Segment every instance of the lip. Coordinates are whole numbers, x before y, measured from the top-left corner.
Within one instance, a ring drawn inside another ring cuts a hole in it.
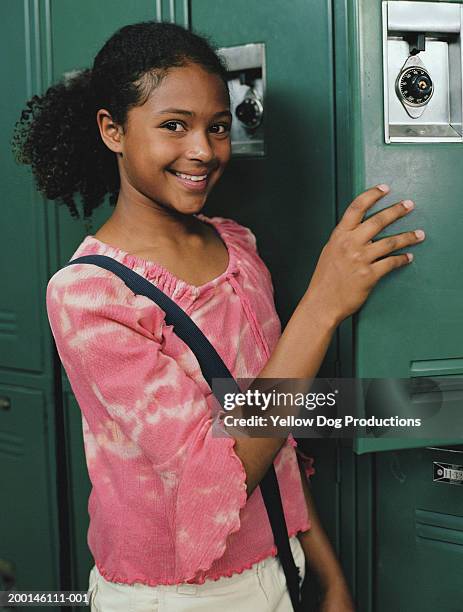
[[[210,174],[211,171],[206,169],[200,172],[196,171],[197,172],[177,170],[173,169],[169,169],[170,172],[175,173],[177,172],[182,174],[186,174],[192,176],[202,176],[206,174]]]
[[[191,181],[188,179],[184,179],[176,175],[174,170],[170,170],[168,171],[179,183],[190,191],[194,191],[195,192],[200,191],[204,191],[209,183],[210,175],[211,174],[207,173],[207,177],[203,180],[199,181]],[[205,174],[205,172],[200,174],[186,173],[186,172],[182,174],[189,174],[192,176],[201,176]]]

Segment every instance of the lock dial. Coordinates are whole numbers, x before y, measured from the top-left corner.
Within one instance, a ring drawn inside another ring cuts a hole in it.
[[[425,69],[418,66],[413,66],[402,72],[399,76],[397,84],[398,91],[406,104],[417,107],[426,105],[433,95],[434,87],[432,80],[429,74]]]
[[[257,95],[251,90],[250,90],[244,99],[236,108],[235,113],[239,121],[249,130],[256,129],[262,123],[263,113],[263,104]]]
[[[434,93],[434,85],[431,77],[419,54],[409,56],[400,71],[396,79],[395,86],[396,93],[407,114],[413,119],[417,119],[421,117],[425,111]]]

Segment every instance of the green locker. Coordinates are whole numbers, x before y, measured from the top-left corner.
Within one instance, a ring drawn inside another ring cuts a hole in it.
[[[459,612],[463,605],[461,573],[463,534],[462,487],[438,481],[432,482],[432,464],[462,464],[463,447],[446,449],[430,448],[379,453],[376,459],[376,509],[377,547],[376,554],[377,590],[375,596],[376,605],[375,610],[444,610],[448,612]]]
[[[344,129],[344,138],[352,157],[351,184],[355,193],[382,181],[392,186],[392,192],[372,212],[403,198],[413,198],[417,207],[410,217],[397,222],[385,235],[422,227],[428,236],[424,244],[414,247],[415,260],[411,266],[390,275],[380,282],[358,315],[354,317],[353,334],[342,335],[341,352],[353,355],[352,372],[356,377],[419,380],[451,377],[458,382],[462,374],[463,328],[462,324],[463,288],[458,272],[463,261],[458,238],[462,227],[458,207],[462,185],[461,138],[434,143],[431,137],[402,143],[399,139],[386,143],[388,132],[418,130],[414,119],[407,118],[407,127],[390,124],[397,92],[386,90],[395,74],[390,50],[397,44],[408,46],[407,34],[396,11],[411,11],[407,16],[411,29],[414,19],[426,32],[427,54],[420,54],[435,80],[437,96],[445,86],[433,61],[434,45],[446,46],[445,55],[450,81],[457,76],[452,74],[453,48],[458,45],[456,32],[461,14],[461,3],[390,3],[354,1],[345,3],[344,23],[348,24],[345,49],[337,48],[336,75],[349,75],[346,90],[338,89],[342,104],[346,103],[351,120]],[[432,439],[360,439],[355,442],[357,473],[357,550],[368,549],[357,554],[355,585],[361,610],[441,610],[451,612],[463,609],[463,589],[461,584],[463,491],[456,483],[434,482],[433,466],[435,462],[460,465],[462,434],[457,429],[446,440],[437,435]],[[433,108],[430,104],[423,118],[423,133],[432,134]],[[449,24],[436,24],[441,19],[455,19],[455,31],[448,34]],[[369,579],[365,582],[363,569],[368,571]],[[363,469],[366,479],[358,480]]]
[[[56,458],[58,450],[55,432],[59,418],[55,412],[54,371],[44,303],[41,298],[48,276],[47,230],[41,199],[32,186],[27,169],[17,166],[12,158],[10,142],[14,124],[25,101],[41,86],[41,62],[35,51],[39,44],[38,16],[33,3],[7,0],[1,5],[2,31],[0,46],[3,60],[0,67],[3,89],[0,103],[1,117],[0,155],[2,172],[0,224],[2,228],[2,257],[1,261],[2,289],[0,293],[0,462],[1,466],[0,589],[58,589],[60,582],[60,513]]]

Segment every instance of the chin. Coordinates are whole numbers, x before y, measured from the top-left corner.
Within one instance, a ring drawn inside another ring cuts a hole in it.
[[[194,201],[187,203],[180,203],[176,206],[170,207],[179,214],[190,215],[196,214],[202,211],[206,203],[206,199],[195,202]]]
[[[153,194],[147,195],[154,205],[155,205],[166,212],[170,212],[172,214],[191,215],[201,211],[206,203],[207,195],[203,194],[199,197],[178,197],[178,194],[171,198],[166,195],[163,197],[157,197]]]

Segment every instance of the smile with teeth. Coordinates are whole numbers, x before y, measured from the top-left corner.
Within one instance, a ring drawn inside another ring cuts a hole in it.
[[[207,174],[199,176],[186,174],[175,171],[174,170],[174,174],[180,178],[196,182],[202,181],[206,179],[208,175]]]

